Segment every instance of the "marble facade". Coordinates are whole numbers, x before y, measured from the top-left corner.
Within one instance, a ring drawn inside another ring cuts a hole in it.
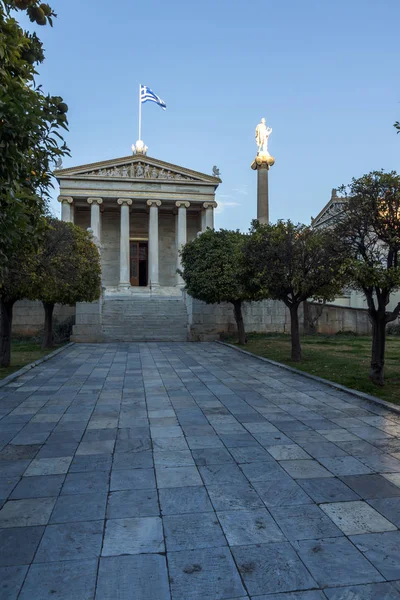
[[[218,177],[197,172],[143,155],[135,155],[127,157],[58,170],[54,173],[60,186],[61,219],[65,221],[70,221],[83,228],[90,228],[101,252],[103,286],[123,290],[135,286],[147,288],[182,286],[182,280],[176,271],[180,266],[179,249],[200,232],[214,225],[215,193],[220,181]],[[142,257],[139,262],[135,261],[137,252]]]

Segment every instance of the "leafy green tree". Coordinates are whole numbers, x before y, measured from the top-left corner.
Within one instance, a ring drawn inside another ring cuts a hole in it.
[[[294,224],[290,221],[279,221],[275,224],[261,224],[257,221],[253,221],[249,236],[244,245],[244,255],[251,287],[265,296],[284,302],[289,309],[291,321],[291,360],[301,361],[301,350],[298,311],[300,304],[310,298],[321,301],[333,299],[341,290],[345,281],[345,275],[343,267],[343,256],[335,250],[334,238],[330,232],[314,230],[310,227],[299,224]]]
[[[45,232],[39,251],[35,269],[32,273],[32,279],[30,295],[42,301],[45,313],[44,334],[42,348],[50,348],[53,344],[53,313],[55,304],[73,305],[77,302],[91,302],[99,298],[101,287],[101,269],[99,252],[88,232],[72,224],[54,219],[49,219],[49,225]]]
[[[364,293],[367,301],[368,311],[373,333],[370,378],[377,385],[384,385],[384,365],[386,334],[386,325],[400,315],[400,301],[392,310],[388,310],[391,296],[400,287],[400,176],[395,172],[374,171],[358,179],[353,179],[349,186],[340,189],[347,200],[335,231],[351,258],[351,274],[352,284]]]
[[[36,66],[44,61],[42,44],[36,34],[24,31],[13,16],[18,11],[26,12],[31,21],[40,25],[51,24],[54,13],[48,5],[34,0],[0,0],[0,288],[4,283],[3,278],[7,277],[6,270],[18,254],[21,244],[33,251],[43,224],[43,217],[51,184],[51,175],[54,161],[68,152],[59,130],[67,128],[67,106],[60,97],[45,95],[41,87],[35,83]]]
[[[246,344],[246,335],[242,312],[242,303],[256,299],[255,293],[248,293],[245,283],[245,266],[243,261],[242,248],[246,236],[238,231],[221,230],[217,231],[207,229],[206,231],[184,246],[181,252],[183,270],[179,271],[186,285],[186,290],[192,297],[210,304],[225,302],[232,304],[238,331],[239,344]]]

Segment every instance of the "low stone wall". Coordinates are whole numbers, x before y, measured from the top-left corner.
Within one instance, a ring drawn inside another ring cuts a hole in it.
[[[32,336],[36,335],[43,330],[44,320],[44,311],[42,303],[38,301],[21,300],[15,303],[13,310],[13,325],[12,330],[14,334],[22,336]],[[75,306],[66,306],[57,304],[54,309],[53,319],[55,324],[63,322],[75,316]]]
[[[321,313],[321,306],[313,303],[308,303],[308,319],[304,314],[302,304],[299,310],[300,329],[303,334],[308,330],[307,326],[310,318],[314,321],[315,333],[334,334],[340,331],[349,331],[362,335],[370,335],[371,327],[366,310],[347,307],[325,305]],[[221,304],[209,305],[194,299],[187,295],[185,299],[188,313],[190,336],[193,341],[204,341],[218,339],[220,335],[234,333],[236,328],[232,304]],[[243,314],[246,332],[269,333],[290,333],[290,313],[282,301],[265,300],[260,302],[244,303],[243,308]]]

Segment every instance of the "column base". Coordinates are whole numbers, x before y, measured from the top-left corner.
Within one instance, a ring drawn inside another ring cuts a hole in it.
[[[119,283],[118,288],[121,289],[129,289],[131,286],[129,282],[121,282],[123,283]]]
[[[157,282],[155,283],[151,282],[150,281],[149,286],[151,289],[160,288],[160,284]]]

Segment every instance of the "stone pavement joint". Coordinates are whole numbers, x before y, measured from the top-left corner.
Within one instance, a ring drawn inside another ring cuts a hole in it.
[[[400,600],[400,415],[384,407],[217,343],[162,343],[75,344],[5,384],[0,390],[0,600],[303,600]]]

